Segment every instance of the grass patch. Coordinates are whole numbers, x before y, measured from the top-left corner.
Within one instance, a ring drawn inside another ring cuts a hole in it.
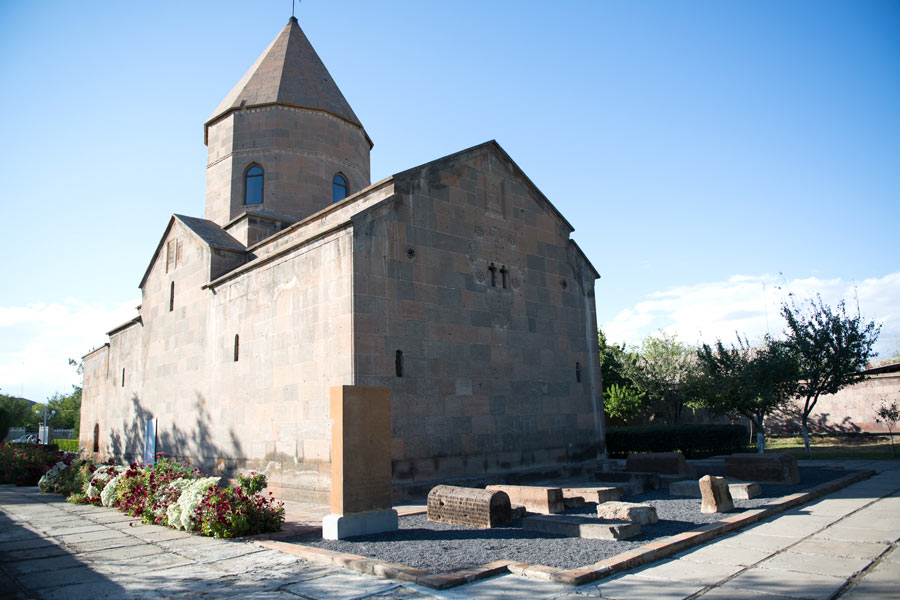
[[[894,439],[894,445],[896,453],[892,453],[890,438],[886,435],[818,435],[810,437],[812,459],[878,460],[900,460],[900,439]],[[785,436],[787,437],[767,438],[766,452],[781,452],[794,455],[799,459],[806,459],[806,454],[802,436]]]

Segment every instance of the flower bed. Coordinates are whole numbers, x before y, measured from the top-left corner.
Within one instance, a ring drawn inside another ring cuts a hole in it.
[[[60,452],[55,445],[48,446],[36,444],[14,443],[0,444],[0,483],[13,483],[20,486],[31,486],[36,485],[41,476],[64,457],[64,453]]]
[[[41,492],[65,494],[69,502],[115,507],[148,523],[163,525],[219,538],[229,538],[279,530],[284,519],[283,503],[262,493],[266,486],[265,475],[254,473],[238,477],[238,485],[219,488],[220,477],[205,477],[195,467],[161,457],[152,465],[133,463],[126,467],[111,464],[99,465],[90,460],[70,458],[62,460],[48,469],[38,484]]]

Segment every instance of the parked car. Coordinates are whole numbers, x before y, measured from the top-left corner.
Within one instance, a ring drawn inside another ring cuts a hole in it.
[[[26,435],[11,441],[13,443],[39,443],[39,437],[35,434],[26,434]]]

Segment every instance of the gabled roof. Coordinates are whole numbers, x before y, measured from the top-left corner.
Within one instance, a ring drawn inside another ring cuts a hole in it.
[[[292,17],[285,27],[210,116],[205,125],[205,135],[211,122],[234,110],[256,106],[277,104],[296,107],[322,110],[364,129],[362,125],[300,27],[296,19]]]
[[[143,288],[151,270],[161,251],[166,238],[177,219],[190,231],[209,247],[213,249],[235,252],[246,252],[246,247],[225,231],[215,222],[204,219],[175,214],[170,219],[167,226],[147,267],[138,288]]]
[[[510,169],[526,186],[536,197],[545,208],[558,218],[560,222],[566,226],[570,232],[575,230],[571,224],[506,152],[494,139],[483,143],[395,174],[391,179],[396,180],[405,178],[414,175],[417,171],[439,169],[445,168],[455,163],[464,162],[479,154],[491,152],[507,164]]]

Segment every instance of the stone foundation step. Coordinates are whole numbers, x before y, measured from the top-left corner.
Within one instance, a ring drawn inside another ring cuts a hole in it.
[[[621,499],[625,492],[622,486],[594,486],[585,484],[583,485],[561,488],[564,498],[580,497],[583,498],[585,503],[595,503],[600,504],[609,501],[616,501]]]
[[[641,533],[641,527],[639,523],[624,521],[602,521],[596,518],[565,515],[553,515],[551,516],[529,516],[522,520],[523,528],[528,530],[539,531],[544,533],[589,539],[615,540],[633,538]]]

